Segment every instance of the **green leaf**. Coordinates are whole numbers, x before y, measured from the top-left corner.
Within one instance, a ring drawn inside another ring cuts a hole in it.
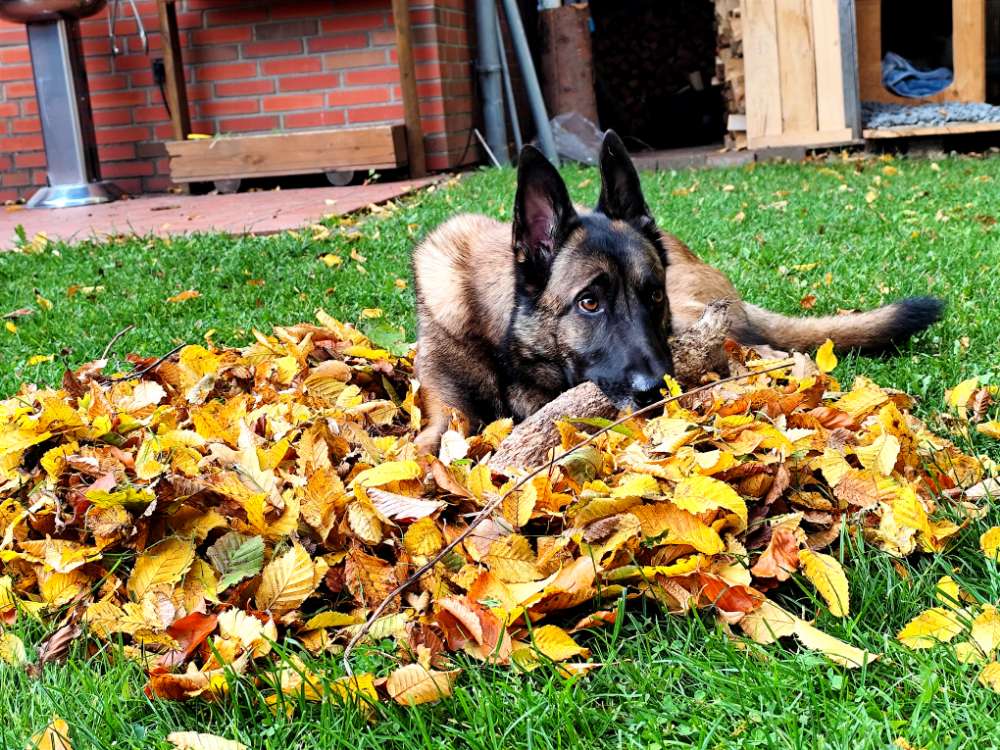
[[[247,536],[231,531],[219,539],[207,551],[207,556],[221,576],[217,586],[220,592],[243,580],[257,575],[263,569],[264,547],[263,539],[258,536]]]

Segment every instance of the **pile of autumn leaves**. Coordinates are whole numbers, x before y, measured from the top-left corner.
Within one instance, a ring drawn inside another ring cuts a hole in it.
[[[449,432],[438,459],[418,455],[412,441],[421,423],[419,389],[409,359],[378,348],[353,328],[318,313],[318,324],[279,328],[242,351],[189,345],[162,363],[132,358],[138,376],[106,374],[104,361],[67,373],[58,391],[27,386],[0,406],[0,623],[38,617],[54,630],[35,662],[58,659],[76,637],[116,641],[149,671],[148,695],[171,699],[221,699],[237,674],[256,679],[275,705],[330,698],[421,703],[449,695],[458,673],[449,657],[455,652],[529,671],[549,663],[570,677],[594,668],[576,634],[614,621],[619,597],[651,597],[673,613],[704,607],[760,643],[788,636],[850,668],[878,657],[834,638],[765,597],[795,573],[809,581],[834,616],[848,616],[851,596],[840,562],[825,550],[847,532],[895,555],[939,551],[980,508],[961,491],[983,480],[984,462],[964,455],[910,414],[911,399],[860,378],[845,391],[828,373],[836,363],[826,346],[814,363],[801,357],[786,367],[672,402],[656,417],[634,420],[588,441],[594,425],[568,419],[559,425],[564,448],[580,448],[528,482],[491,470],[486,461],[512,428],[498,421],[473,438]],[[914,647],[965,634],[964,655],[988,663],[985,681],[996,686],[1000,627],[995,609],[970,605],[943,580],[952,600],[910,623],[900,637]],[[314,654],[335,653],[362,631],[367,641],[395,643],[398,666],[389,673],[339,677],[311,672],[301,660],[273,653],[279,642]],[[502,496],[494,512],[368,626],[365,621],[395,587],[467,529],[468,518]],[[0,637],[0,657],[25,664],[24,645],[8,631]],[[968,404],[982,390],[961,385]],[[748,361],[751,373],[770,363]]]

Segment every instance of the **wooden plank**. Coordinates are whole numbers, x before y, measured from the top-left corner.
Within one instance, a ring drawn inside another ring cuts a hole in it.
[[[953,0],[952,5],[953,31],[953,65],[955,73],[955,80],[951,87],[954,95],[950,98],[968,102],[983,102],[986,97],[986,22],[985,0]]]
[[[170,159],[171,178],[178,182],[187,182],[317,173],[335,170],[358,170],[395,168],[407,164],[406,133],[403,125],[387,125],[364,128],[293,132],[168,142],[166,146]]]
[[[392,10],[395,23],[398,63],[404,109],[404,116],[410,173],[412,177],[422,177],[427,175],[424,139],[419,106],[414,59],[412,45],[412,34],[409,10],[409,0],[392,0]]]
[[[178,29],[176,6],[171,0],[158,0],[157,4],[162,42],[165,73],[165,92],[170,114],[174,139],[183,141],[191,132],[191,121],[183,65],[183,60]]]
[[[845,115],[845,121],[852,130],[853,138],[861,138],[861,102],[859,80],[859,68],[857,28],[854,0],[838,0],[838,18],[841,36],[842,63]]]
[[[969,122],[967,123],[955,123],[939,126],[914,126],[866,129],[862,133],[865,139],[883,139],[949,135],[957,135],[974,133],[995,132],[1000,131],[1000,122]]]
[[[762,137],[766,135],[779,135],[782,131],[782,104],[779,74],[779,63],[775,0],[743,0],[741,15],[744,23],[743,49],[744,53],[746,110],[748,137]]]
[[[841,42],[841,30],[838,5],[830,0],[810,0],[811,8],[813,46],[815,57],[817,126],[820,131],[843,128],[847,123],[845,112],[845,97],[843,73],[843,52]]]
[[[856,14],[860,98],[864,101],[878,100],[879,96],[887,93],[882,85],[881,63],[882,55],[881,30],[881,0],[856,0],[855,6]]]
[[[777,28],[781,94],[783,133],[809,133],[817,130],[817,98],[815,60],[812,37],[811,0],[781,0],[777,4]]]
[[[771,136],[762,136],[754,138],[748,138],[748,147],[752,149],[797,146],[812,148],[820,148],[847,145],[859,142],[854,137],[851,128],[841,128],[835,130],[807,132],[797,132],[787,133]]]

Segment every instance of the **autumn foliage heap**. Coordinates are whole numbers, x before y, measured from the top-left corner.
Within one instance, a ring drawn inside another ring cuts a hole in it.
[[[894,555],[941,550],[978,508],[952,490],[981,481],[984,463],[962,454],[908,412],[912,399],[860,378],[846,391],[828,373],[836,363],[827,347],[816,361],[798,358],[777,370],[741,351],[748,377],[672,401],[650,418],[637,417],[594,438],[594,420],[560,422],[562,449],[579,448],[512,492],[523,471],[495,472],[486,461],[512,429],[503,420],[468,439],[449,433],[438,459],[418,455],[412,441],[422,421],[411,359],[379,349],[355,329],[319,313],[319,324],[278,328],[243,350],[187,346],[163,362],[132,357],[134,374],[108,375],[102,360],[65,375],[60,390],[28,386],[0,405],[0,623],[38,617],[55,633],[40,649],[39,660],[54,659],[77,636],[118,642],[149,670],[148,694],[168,699],[221,698],[236,674],[260,680],[262,663],[275,678],[264,688],[278,704],[285,695],[418,703],[449,695],[456,675],[452,653],[529,670],[551,663],[568,676],[595,668],[577,633],[614,621],[620,598],[650,597],[673,613],[702,607],[761,643],[788,636],[850,668],[878,657],[823,633],[766,597],[794,573],[809,580],[834,616],[847,616],[850,598],[845,573],[829,547],[851,533]],[[275,643],[293,644],[314,654],[337,652],[364,628],[365,637],[396,642],[398,666],[387,674],[328,675],[311,672],[297,658],[276,658]],[[465,531],[475,513],[502,496],[496,510],[367,626],[365,621],[396,587]],[[7,661],[25,660],[23,645],[8,631],[0,642]]]

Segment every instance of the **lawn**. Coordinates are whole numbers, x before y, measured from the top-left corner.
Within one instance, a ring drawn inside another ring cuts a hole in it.
[[[978,534],[1000,520],[997,510],[965,530],[952,552],[898,562],[850,541],[843,551],[852,590],[852,615],[837,621],[789,584],[782,601],[833,634],[885,656],[867,669],[849,672],[813,653],[734,642],[707,616],[671,617],[635,606],[613,627],[584,640],[604,667],[573,683],[544,668],[527,675],[470,665],[450,702],[410,709],[381,706],[372,722],[348,706],[304,704],[293,718],[270,712],[252,684],[239,683],[228,705],[155,703],[144,697],[142,670],[108,650],[90,654],[80,645],[69,663],[33,679],[0,663],[0,747],[20,747],[57,712],[69,721],[80,748],[163,748],[170,730],[208,731],[273,750],[381,747],[541,747],[724,748],[728,747],[887,748],[899,739],[926,748],[981,747],[995,736],[1000,697],[975,683],[978,667],[962,665],[948,646],[914,653],[896,643],[893,636],[908,619],[932,604],[935,580],[949,574],[980,601],[1000,602],[1000,570],[978,552]],[[749,300],[783,312],[811,314],[877,305],[912,294],[933,294],[948,300],[948,317],[890,360],[845,358],[836,375],[846,383],[857,372],[920,397],[919,414],[933,421],[946,388],[971,375],[996,383],[993,333],[1000,328],[999,231],[996,222],[1000,159],[949,158],[940,160],[847,161],[644,175],[645,193],[658,221],[731,276]],[[380,337],[415,335],[408,252],[416,239],[455,211],[476,211],[509,219],[514,173],[492,170],[434,189],[355,220],[273,237],[128,238],[102,244],[50,245],[37,254],[0,254],[0,315],[26,307],[35,311],[0,329],[0,397],[12,395],[23,382],[56,382],[65,363],[75,366],[100,356],[117,332],[134,325],[111,349],[112,368],[126,368],[124,354],[159,355],[184,342],[246,343],[253,329],[310,319],[319,307]],[[566,168],[565,175],[574,199],[593,203],[598,186],[594,170]],[[30,647],[45,635],[37,626],[23,625],[20,633]],[[189,289],[201,295],[178,303],[168,299]],[[374,650],[362,658],[377,668],[385,658]],[[985,438],[970,450],[998,455]],[[366,308],[381,308],[383,318],[364,317]]]

